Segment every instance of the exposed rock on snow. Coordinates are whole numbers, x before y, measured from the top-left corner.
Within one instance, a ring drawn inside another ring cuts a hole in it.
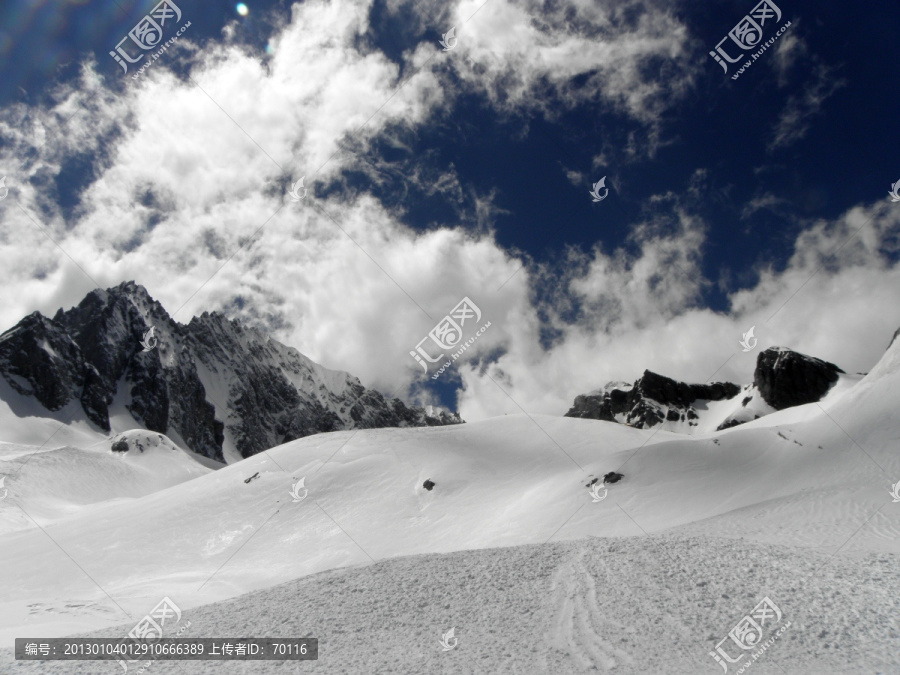
[[[786,349],[777,347],[765,350],[758,355],[753,384],[741,386],[732,383],[688,384],[647,371],[633,385],[621,382],[611,383],[589,394],[577,396],[566,416],[617,422],[638,428],[648,428],[659,425],[670,431],[692,433],[694,428],[703,431],[724,430],[759,418],[781,409],[821,401],[844,372],[834,364]]]
[[[122,439],[120,439],[112,443],[111,448],[112,452],[128,452],[129,448],[128,443]]]
[[[767,403],[777,410],[819,401],[834,383],[838,382],[838,374],[845,372],[834,364],[782,348],[774,347],[765,350],[759,354],[754,375],[754,385]]]
[[[732,398],[740,393],[741,389],[738,385],[727,383],[715,383],[707,385],[688,384],[645,370],[644,374],[629,389],[619,388],[625,383],[612,383],[596,392],[576,397],[573,407],[566,413],[566,417],[576,417],[626,423],[637,428],[648,428],[665,421],[681,421],[690,424],[699,417],[693,404],[699,400],[718,401]]]

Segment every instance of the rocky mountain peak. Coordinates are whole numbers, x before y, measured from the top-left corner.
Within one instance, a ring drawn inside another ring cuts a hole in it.
[[[222,314],[205,312],[185,325],[177,323],[140,285],[130,280],[110,289],[92,291],[75,307],[57,312],[52,320],[35,311],[0,336],[0,373],[19,395],[33,397],[53,413],[76,400],[88,420],[103,431],[110,431],[109,409],[117,400],[146,430],[179,437],[190,450],[222,461],[226,445],[243,458],[288,441],[319,432],[356,428],[461,424],[459,416],[441,411],[429,415],[423,408],[409,407],[398,399],[388,401],[345,372],[326,369],[256,328],[248,328]],[[151,326],[155,339],[141,343]]]

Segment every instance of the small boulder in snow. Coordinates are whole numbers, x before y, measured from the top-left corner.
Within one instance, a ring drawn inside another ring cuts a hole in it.
[[[605,484],[608,483],[615,483],[624,477],[622,474],[615,472],[610,472],[605,475],[603,480]]]
[[[120,439],[111,444],[111,450],[114,452],[128,452],[129,448],[127,441],[123,439]]]
[[[435,485],[435,483],[429,479],[427,479],[423,484],[423,486],[426,490],[431,491]]]

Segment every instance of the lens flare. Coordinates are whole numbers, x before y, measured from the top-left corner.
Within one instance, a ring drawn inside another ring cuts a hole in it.
[[[249,13],[249,9],[246,4],[242,3],[238,3],[236,7],[237,13],[242,16],[247,16]]]

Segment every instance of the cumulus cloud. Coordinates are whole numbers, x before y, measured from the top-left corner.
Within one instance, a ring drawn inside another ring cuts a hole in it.
[[[399,68],[379,53],[358,48],[356,37],[365,32],[366,6],[311,1],[293,7],[293,22],[271,40],[275,55],[267,62],[228,42],[196,51],[186,80],[157,67],[115,95],[89,65],[78,84],[60,92],[60,102],[50,110],[15,108],[18,118],[2,127],[13,198],[3,203],[0,249],[4,286],[18,290],[2,307],[2,321],[7,327],[35,308],[51,315],[58,306],[71,306],[96,285],[111,286],[133,277],[183,322],[203,310],[223,309],[266,328],[324,365],[350,370],[369,384],[391,389],[408,385],[416,365],[407,352],[465,293],[478,298],[480,288],[498,288],[520,265],[493,242],[489,229],[497,212],[490,195],[474,195],[476,230],[461,227],[419,234],[399,224],[384,206],[366,193],[316,195],[340,180],[343,167],[360,164],[358,155],[344,150],[397,125],[415,128],[443,98],[435,74],[423,66],[399,87]],[[49,187],[79,158],[90,157],[90,180],[73,192],[76,208],[66,213]],[[312,195],[296,204],[284,195],[289,185],[303,174]],[[451,166],[437,177],[432,189],[463,191]],[[479,303],[494,316],[502,315],[495,298],[482,298]],[[479,349],[491,349],[493,337],[485,336]]]
[[[469,87],[485,93],[496,109],[514,111],[533,107],[549,117],[586,101],[603,101],[613,109],[651,127],[657,124],[662,113],[691,89],[698,68],[689,62],[688,30],[671,9],[663,4],[641,2],[583,1],[551,5],[536,2],[512,3],[502,0],[463,0],[456,7],[454,18],[458,25],[459,44],[446,60]]]
[[[783,271],[762,265],[756,285],[731,293],[729,313],[717,313],[694,302],[705,283],[699,266],[704,234],[703,225],[682,212],[672,233],[661,235],[657,223],[644,223],[632,235],[640,247],[634,255],[621,250],[606,253],[598,248],[569,266],[575,273],[551,280],[531,271],[518,275],[518,285],[559,283],[555,295],[534,311],[550,316],[556,338],[548,348],[542,348],[537,320],[518,320],[510,330],[506,353],[485,369],[475,365],[464,368],[460,407],[464,418],[473,419],[518,411],[562,414],[576,397],[612,381],[634,381],[646,368],[685,381],[751,381],[757,353],[770,346],[784,346],[837,363],[849,373],[866,371],[879,359],[900,322],[900,267],[895,263],[900,246],[900,212],[884,203],[852,209],[836,220],[811,222],[796,239],[794,252]],[[738,344],[742,334],[754,324],[759,342],[756,352],[743,353]],[[561,318],[574,306],[581,306],[573,317]]]
[[[896,273],[886,259],[898,223],[888,212],[872,207],[855,210],[837,223],[809,223],[786,270],[761,269],[758,287],[734,294],[732,313],[722,315],[699,305],[708,281],[701,272],[707,224],[671,195],[658,195],[621,250],[567,250],[556,263],[539,263],[498,245],[491,228],[498,212],[492,194],[472,194],[453,167],[411,166],[408,184],[473,200],[473,218],[418,233],[402,224],[395,208],[352,186],[344,174],[350,166],[373,179],[395,168],[370,152],[373,140],[398,144],[451,105],[459,93],[478,91],[501,112],[553,115],[543,94],[552,94],[564,107],[597,100],[649,128],[690,87],[692,69],[684,66],[686,29],[667,8],[645,3],[573,2],[568,8],[492,0],[481,8],[468,0],[442,11],[459,26],[459,48],[443,54],[437,44],[420,43],[405,54],[402,67],[357,38],[368,30],[368,4],[310,0],[293,6],[291,21],[270,39],[274,54],[264,59],[227,40],[199,50],[185,38],[168,58],[184,59],[189,77],[178,77],[157,66],[116,94],[88,63],[77,86],[62,87],[50,107],[13,106],[0,120],[1,156],[11,195],[0,204],[0,278],[8,292],[0,312],[5,327],[36,309],[48,314],[77,303],[90,289],[135,278],[181,322],[205,310],[221,310],[272,331],[275,337],[329,367],[346,370],[384,391],[415,392],[418,367],[408,352],[464,295],[476,302],[492,325],[458,366],[463,386],[459,404],[467,420],[523,408],[533,412],[561,413],[574,396],[611,380],[637,377],[644,367],[691,380],[702,374],[747,379],[753,355],[729,360],[741,332],[765,319],[799,287],[806,298],[757,331],[761,344],[785,343],[853,368],[872,365],[882,324],[893,320],[857,304],[854,294],[868,288],[881,307],[896,307]],[[814,284],[801,285],[840,235],[871,214],[853,241],[834,253]],[[285,191],[303,175],[311,194],[293,203]],[[839,321],[839,309],[853,307],[858,326]]]

